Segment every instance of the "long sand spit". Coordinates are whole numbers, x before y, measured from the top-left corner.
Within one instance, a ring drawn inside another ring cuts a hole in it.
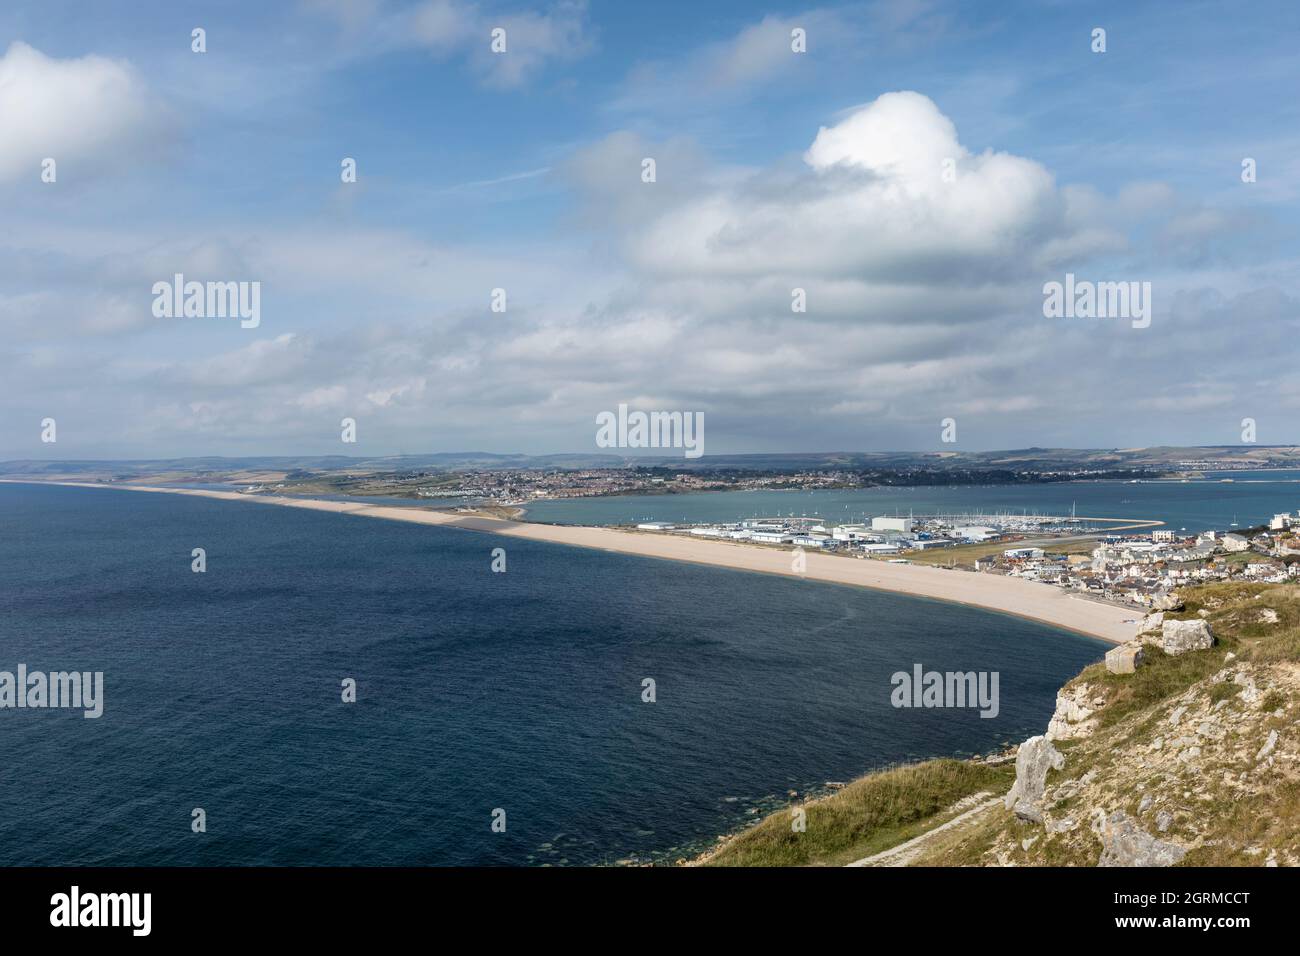
[[[1137,633],[1137,611],[1071,594],[1055,586],[1006,576],[809,553],[804,574],[793,572],[790,550],[653,532],[641,533],[610,528],[547,525],[461,513],[343,501],[246,494],[216,490],[79,482],[20,482],[185,495],[267,505],[275,505],[445,527],[639,556],[700,564],[877,589],[967,605],[1038,621],[1118,644],[1132,639]]]

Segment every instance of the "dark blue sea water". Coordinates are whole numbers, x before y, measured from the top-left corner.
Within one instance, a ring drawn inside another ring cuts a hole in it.
[[[816,491],[740,491],[651,496],[619,496],[534,502],[526,506],[529,520],[565,524],[624,524],[649,520],[692,522],[734,521],[753,516],[805,515],[843,522],[884,514],[995,513],[1070,515],[1073,507],[1079,517],[1155,519],[1193,532],[1229,528],[1236,521],[1242,528],[1265,523],[1276,513],[1300,510],[1300,472],[1292,471],[1214,473],[1205,480],[1130,482],[1103,481],[1040,484],[905,488],[901,487]]]
[[[1058,685],[1105,651],[1098,642],[1009,617],[875,592],[300,509],[123,491],[0,484],[0,669],[104,671],[105,715],[89,721],[76,711],[0,709],[0,864],[587,864],[651,856],[704,841],[747,820],[751,808],[895,761],[981,752],[1044,730]],[[889,676],[917,662],[934,669],[1000,671],[1000,716],[981,720],[974,710],[891,708]],[[359,702],[343,704],[339,683],[349,676],[358,682]],[[491,548],[507,548],[507,573],[490,572]],[[191,810],[206,810],[207,834],[191,833]],[[195,546],[207,549],[207,573],[190,571]],[[657,703],[640,701],[644,677],[657,681]],[[506,833],[490,830],[493,808],[506,809]]]

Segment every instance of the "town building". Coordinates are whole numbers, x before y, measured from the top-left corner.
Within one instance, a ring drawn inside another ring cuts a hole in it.
[[[1234,533],[1228,533],[1223,535],[1220,543],[1227,552],[1242,552],[1248,550],[1250,546],[1250,542],[1245,536]]]
[[[1044,557],[1044,551],[1042,548],[1030,547],[1009,549],[1003,552],[1004,557],[1012,559],[1040,559]]]
[[[872,517],[871,527],[872,531],[892,531],[904,533],[912,533],[914,522],[912,518],[884,516]]]

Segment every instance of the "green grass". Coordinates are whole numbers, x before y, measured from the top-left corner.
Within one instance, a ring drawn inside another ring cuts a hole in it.
[[[906,555],[914,564],[947,565],[954,563],[958,565],[973,566],[977,559],[1000,555],[1007,550],[1031,545],[1016,541],[1002,541],[941,548]],[[1031,546],[1042,547],[1047,554],[1063,554],[1090,553],[1097,545],[1096,538],[1086,540],[1055,543],[1048,541]]]
[[[1148,645],[1145,650],[1146,663],[1131,675],[1116,675],[1108,672],[1103,663],[1089,666],[1072,682],[1087,682],[1095,688],[1106,688],[1107,703],[1098,716],[1099,726],[1105,728],[1114,726],[1133,713],[1156,705],[1181,693],[1192,685],[1210,676],[1222,667],[1226,648],[1221,644],[1206,650],[1189,652],[1178,656],[1167,655],[1160,648]]]
[[[1223,668],[1227,652],[1255,661],[1300,660],[1300,589],[1292,586],[1229,583],[1185,589],[1186,605],[1183,611],[1167,615],[1167,619],[1198,619],[1203,609],[1217,641],[1212,648],[1171,657],[1152,644],[1145,648],[1146,664],[1131,675],[1111,675],[1101,663],[1085,669],[1071,684],[1086,682],[1107,690],[1108,703],[1099,716],[1100,727],[1111,727],[1138,710],[1150,707],[1173,697]],[[1275,625],[1260,621],[1260,612],[1266,608],[1274,610],[1280,619]],[[1215,687],[1215,701],[1235,695],[1236,691]]]
[[[1223,700],[1234,698],[1240,694],[1242,687],[1230,681],[1222,681],[1214,685],[1210,691],[1209,698],[1211,703],[1217,703]]]
[[[997,767],[950,759],[940,759],[864,776],[830,796],[800,806],[806,811],[806,832],[794,832],[792,807],[772,813],[752,828],[736,835],[706,862],[713,866],[779,866],[842,865],[894,846],[944,821],[936,818],[961,798],[978,792],[1005,793],[1014,778],[1014,766],[1007,764]]]
[[[1300,844],[1300,782],[1285,781],[1244,802],[1226,795],[1216,801],[1216,812],[1221,816],[1220,831],[1231,835],[1231,841],[1214,841],[1190,850],[1180,866],[1262,866],[1266,860],[1266,853],[1247,853],[1244,848],[1251,846],[1262,848],[1293,848]]]
[[[1128,786],[1115,772],[1115,756],[1147,743],[1162,731],[1172,699],[1223,669],[1229,651],[1241,660],[1265,663],[1300,660],[1300,586],[1221,583],[1182,589],[1186,607],[1169,619],[1207,619],[1217,639],[1215,647],[1171,657],[1152,644],[1146,647],[1146,664],[1130,675],[1112,675],[1100,663],[1086,669],[1070,683],[1089,682],[1093,696],[1104,693],[1108,702],[1098,713],[1099,729],[1091,739],[1058,741],[1056,747],[1066,755],[1071,779],[1096,769],[1100,780],[1109,780],[1110,793],[1134,813],[1140,796],[1155,791]],[[895,846],[952,818],[949,808],[962,797],[982,791],[1003,795],[1015,777],[1013,765],[995,767],[952,760],[937,760],[863,777],[828,798],[802,805],[807,813],[807,832],[793,832],[790,808],[775,813],[722,846],[708,865],[765,866],[840,865]],[[1006,862],[1030,865],[1095,865],[1101,847],[1084,822],[1070,834],[1046,834],[1042,827],[1025,824],[998,807],[967,827],[941,835],[913,865],[986,865],[997,862],[988,852],[996,846]],[[1287,779],[1246,802],[1227,787],[1217,787],[1199,811],[1214,816],[1216,841],[1191,850],[1183,865],[1260,865],[1266,857],[1245,852],[1244,847],[1282,848],[1300,846],[1300,781]],[[1226,680],[1204,688],[1213,702],[1236,699],[1243,688]],[[1272,689],[1260,704],[1264,712],[1288,707],[1288,697]],[[1055,805],[1057,815],[1087,808],[1073,797]],[[1173,778],[1160,785],[1177,792],[1192,785]],[[1268,622],[1265,609],[1276,613],[1277,622]],[[1272,725],[1281,728],[1287,718],[1277,718]],[[1027,851],[1020,842],[1034,840]]]
[[[1100,843],[1083,824],[1068,840],[1046,834],[1042,827],[1020,821],[1011,812],[998,808],[968,831],[940,841],[938,846],[915,860],[913,865],[953,867],[968,866],[986,866],[997,863],[988,856],[989,848],[1009,837],[1008,862],[1019,865],[1054,866],[1094,866],[1100,853]],[[1024,838],[1034,840],[1028,851],[1021,843]]]
[[[1220,563],[1237,566],[1243,566],[1252,563],[1268,560],[1266,557],[1252,550],[1237,552],[1225,554],[1218,554],[1214,556],[1216,563]]]

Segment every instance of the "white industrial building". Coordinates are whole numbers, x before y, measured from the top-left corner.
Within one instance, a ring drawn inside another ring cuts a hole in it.
[[[867,543],[860,546],[863,552],[876,554],[896,553],[900,550],[898,544],[886,543]]]
[[[904,533],[910,533],[913,529],[913,518],[909,518],[886,516],[872,517],[871,527],[873,531],[892,531]]]
[[[1009,549],[1003,552],[1004,557],[1011,559],[1040,559],[1044,557],[1044,550],[1040,548],[1030,547]]]
[[[870,534],[864,525],[852,524],[843,524],[835,527],[832,532],[832,537],[838,541],[852,541]]]

